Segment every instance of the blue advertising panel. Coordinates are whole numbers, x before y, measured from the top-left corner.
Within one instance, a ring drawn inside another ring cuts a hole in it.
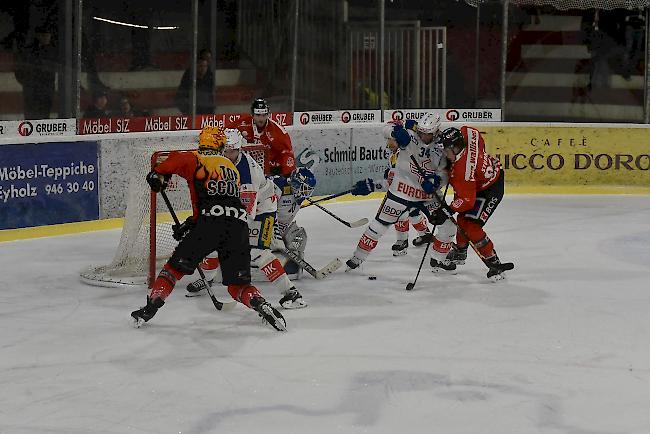
[[[97,142],[68,142],[0,145],[0,229],[11,229],[99,219]]]

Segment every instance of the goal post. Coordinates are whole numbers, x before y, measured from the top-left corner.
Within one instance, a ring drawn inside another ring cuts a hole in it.
[[[160,144],[135,146],[132,150],[132,160],[129,170],[129,183],[126,195],[127,203],[120,240],[111,264],[88,267],[80,273],[81,280],[89,285],[116,287],[141,286],[151,286],[158,270],[171,255],[178,242],[173,239],[171,227],[173,223],[164,201],[158,199],[158,195],[152,192],[145,180],[145,176],[153,167],[166,159],[172,151],[191,152],[188,145],[166,145],[164,150],[160,149]],[[189,189],[186,180],[174,174],[170,179],[166,191],[172,205],[181,221],[193,213]],[[267,149],[262,145],[246,145],[241,149],[255,159],[267,172],[268,168]]]

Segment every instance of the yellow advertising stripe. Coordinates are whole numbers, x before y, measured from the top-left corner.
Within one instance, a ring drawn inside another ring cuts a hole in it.
[[[26,228],[14,229],[0,230],[0,242],[56,236],[95,231],[115,229],[122,227],[123,223],[123,218],[113,218],[111,219],[106,219],[90,221],[71,223],[60,224]]]
[[[88,232],[107,230],[119,229],[123,227],[124,218],[113,218],[90,221],[78,222],[17,229],[0,230],[0,242],[47,237],[66,235]],[[158,213],[157,220],[160,223],[165,223],[172,222],[171,214],[167,213]],[[192,213],[187,211],[178,213],[179,219],[183,220]]]
[[[56,236],[106,230],[118,229],[123,226],[124,218],[114,218],[92,221],[61,224],[27,228],[0,230],[0,242]],[[628,186],[538,186],[522,185],[518,186],[506,185],[506,195],[511,194],[517,195],[524,194],[576,195],[580,194],[607,195],[619,195],[623,194],[634,195],[650,195],[650,187]],[[322,203],[347,202],[383,198],[385,192],[374,192],[366,196],[358,196],[346,195]],[[159,213],[157,218],[159,223],[167,223],[173,221],[169,213]],[[190,215],[190,211],[178,212],[178,217],[182,221]],[[451,195],[451,188],[446,197]],[[320,197],[314,197],[315,201]]]

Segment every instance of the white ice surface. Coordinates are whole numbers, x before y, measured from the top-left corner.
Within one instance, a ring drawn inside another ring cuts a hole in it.
[[[554,433],[558,434],[650,433],[650,197],[593,196],[583,197],[507,196],[487,228],[502,259],[516,262],[506,282],[488,283],[484,268],[473,253],[458,275],[441,277],[425,269],[413,293],[403,289],[416,270],[422,250],[411,248],[406,257],[394,258],[389,253],[395,234],[390,230],[360,271],[350,273],[338,272],[322,282],[306,277],[299,286],[311,306],[304,310],[285,311],[289,332],[282,334],[265,327],[255,313],[240,306],[230,312],[217,312],[207,297],[185,299],[185,278],[154,319],[140,329],[131,328],[129,313],[143,304],[146,291],[88,287],[78,281],[78,271],[88,265],[109,262],[119,238],[119,230],[0,244],[0,434],[81,433],[469,433]],[[320,267],[336,256],[349,257],[363,229],[349,230],[312,206],[298,217],[309,233],[307,260]],[[332,204],[329,208],[350,219],[373,215],[378,201]],[[260,287],[275,304],[280,295],[266,284]]]

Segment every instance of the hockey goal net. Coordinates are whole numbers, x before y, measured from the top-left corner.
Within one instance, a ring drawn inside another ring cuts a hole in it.
[[[172,238],[172,218],[162,198],[151,191],[145,180],[145,175],[157,164],[165,160],[171,151],[191,152],[186,145],[166,145],[166,150],[155,150],[150,146],[134,147],[127,197],[127,204],[120,241],[112,262],[108,265],[92,266],[80,273],[81,279],[86,283],[99,286],[151,285],[158,270],[171,255],[178,242]],[[189,189],[186,181],[181,177],[173,175],[165,191],[180,221],[183,222],[192,212]],[[248,145],[241,148],[255,159],[268,174],[268,160],[265,148],[261,145]]]

